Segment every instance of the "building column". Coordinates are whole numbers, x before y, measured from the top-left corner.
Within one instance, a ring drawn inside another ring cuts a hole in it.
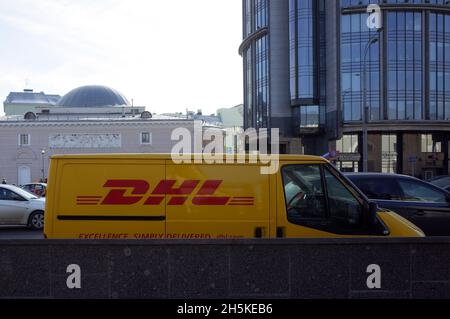
[[[277,0],[275,1],[269,0],[269,46],[270,76],[269,81],[270,103],[270,128],[280,128],[280,135],[287,138],[296,136],[296,132],[294,129],[293,113],[290,103],[290,80],[289,49],[289,0]]]
[[[397,174],[404,174],[405,170],[404,165],[404,158],[403,153],[404,155],[403,140],[403,133],[401,132],[397,134]]]
[[[442,145],[444,156],[443,175],[445,175],[450,174],[449,160],[450,146],[450,133],[443,134]]]

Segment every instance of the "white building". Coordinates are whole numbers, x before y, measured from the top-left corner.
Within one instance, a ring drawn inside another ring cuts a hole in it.
[[[75,89],[61,98],[57,104],[39,105],[34,105],[34,112],[30,109],[26,109],[27,113],[22,115],[0,117],[0,179],[6,178],[8,183],[20,185],[47,177],[50,156],[60,154],[113,153],[170,153],[173,146],[178,141],[171,141],[171,134],[174,129],[184,127],[193,132],[194,121],[164,116],[153,115],[146,111],[144,107],[133,107],[124,96],[115,90],[101,86],[88,86]],[[18,112],[14,112],[14,103],[9,103],[9,114],[19,114],[24,112],[23,106]]]
[[[29,112],[36,112],[36,107],[52,107],[56,105],[61,98],[61,96],[57,95],[49,95],[42,92],[37,93],[30,89],[26,89],[22,92],[12,92],[9,94],[4,102],[4,112],[6,116],[23,115]]]

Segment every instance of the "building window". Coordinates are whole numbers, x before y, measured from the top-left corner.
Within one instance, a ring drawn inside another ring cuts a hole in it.
[[[255,83],[256,93],[255,99],[256,105],[256,120],[257,128],[264,128],[268,127],[268,117],[269,113],[268,102],[269,94],[268,92],[269,88],[268,84],[269,76],[268,47],[268,36],[264,36],[256,41],[255,49],[256,49],[255,55],[256,69]]]
[[[387,46],[387,79],[388,117],[391,120],[421,120],[423,117],[423,110],[422,106],[423,98],[422,80],[423,76],[422,39],[422,14],[415,12],[389,12],[387,16],[387,35],[388,39]]]
[[[28,134],[20,134],[19,137],[19,146],[30,146],[30,135]]]
[[[321,109],[320,106],[316,105],[312,105],[310,106],[301,106],[300,109],[300,127],[303,128],[318,128],[324,125],[324,120],[322,114],[320,113]]]
[[[152,134],[148,132],[142,132],[141,135],[141,141],[140,141],[142,145],[151,145],[152,143]]]
[[[387,135],[382,135],[382,173],[397,173],[397,159],[398,155],[397,150],[397,136],[394,134]]]
[[[344,135],[341,139],[336,142],[336,151],[340,152],[341,153],[359,153],[359,139],[358,135]]]
[[[341,90],[343,117],[345,122],[362,121],[363,88],[362,86],[363,80],[363,76],[366,75],[367,102],[370,109],[370,120],[376,121],[382,119],[382,112],[380,102],[380,46],[378,42],[372,45],[366,56],[366,68],[364,68],[364,59],[365,49],[369,39],[375,35],[376,31],[368,29],[366,22],[369,14],[344,14],[341,19]]]
[[[245,99],[245,128],[267,128],[269,124],[269,67],[268,54],[269,46],[268,36],[263,36],[255,41],[248,49],[245,54]]]
[[[430,112],[429,116],[430,120],[450,120],[450,37],[448,36],[450,33],[450,15],[438,14],[430,13],[429,25],[430,31],[430,44],[429,42],[430,62],[429,70],[430,78]]]
[[[290,66],[291,100],[302,99],[316,99],[316,93],[315,86],[317,71],[316,72],[317,60],[317,52],[315,52],[315,24],[316,20],[314,6],[315,0],[291,0],[289,9],[290,37]]]
[[[422,134],[421,137],[421,149],[422,153],[441,153],[442,151],[442,146],[441,142],[434,141],[433,138],[432,134]]]
[[[359,136],[356,134],[344,134],[341,139],[336,141],[337,161],[336,166],[340,171],[345,172],[358,172],[360,167],[359,162],[361,158],[359,151]]]
[[[268,23],[268,0],[244,0],[244,38],[248,36],[256,31],[261,28],[267,27]]]
[[[245,85],[244,116],[244,124],[245,128],[267,128],[269,124],[269,37],[265,35],[253,41],[244,53],[244,67],[245,71],[244,80]],[[268,0],[245,0],[244,6],[245,10],[244,19],[244,38],[261,28],[267,27],[268,23]]]
[[[341,6],[344,7],[363,6],[361,5],[366,6],[370,4],[385,4],[383,3],[392,4],[406,4],[411,3],[419,5],[427,5],[432,4],[444,6],[450,6],[450,2],[447,0],[341,0]]]
[[[253,95],[253,65],[252,50],[252,46],[250,46],[245,53],[244,57],[245,73],[244,77],[245,89],[245,99],[244,128],[250,128],[254,127],[253,108],[254,110]]]
[[[268,1],[266,0],[255,0],[255,30],[257,30],[264,27],[267,27],[268,15]]]

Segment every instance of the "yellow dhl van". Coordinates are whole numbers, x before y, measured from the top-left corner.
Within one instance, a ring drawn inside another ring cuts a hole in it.
[[[51,239],[174,239],[249,238],[364,237],[368,236],[415,237],[424,236],[421,230],[394,212],[378,210],[376,204],[372,203],[324,158],[309,156],[280,156],[279,167],[275,175],[261,175],[262,163],[250,164],[175,164],[169,155],[127,155],[64,155],[52,157],[47,190],[44,235]]]

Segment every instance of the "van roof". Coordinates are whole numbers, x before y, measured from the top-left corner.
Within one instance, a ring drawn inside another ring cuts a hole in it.
[[[54,155],[50,157],[53,159],[132,159],[143,160],[147,159],[164,160],[172,160],[171,154],[66,154],[62,155]],[[279,159],[282,161],[307,161],[322,162],[326,163],[328,161],[322,157],[317,156],[305,155],[279,155]],[[230,155],[216,155],[211,159],[216,159],[222,156],[224,160]],[[210,159],[212,156],[203,156],[203,158]],[[251,155],[246,154],[246,160],[248,160]],[[191,154],[192,161],[196,154]]]

